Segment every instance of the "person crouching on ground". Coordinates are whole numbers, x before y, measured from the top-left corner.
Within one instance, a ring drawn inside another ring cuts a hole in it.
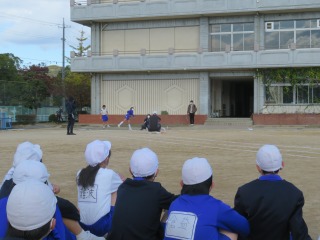
[[[149,132],[156,132],[154,131],[160,132],[161,130],[161,123],[160,125],[161,118],[158,116],[156,111],[154,111],[152,116],[150,118],[148,127],[147,127]]]

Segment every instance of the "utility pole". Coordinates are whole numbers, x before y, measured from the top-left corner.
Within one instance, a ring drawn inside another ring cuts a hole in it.
[[[65,110],[65,99],[66,95],[65,90],[65,39],[65,28],[68,26],[65,26],[64,18],[63,17],[63,22],[62,27],[63,31],[63,35],[61,41],[62,39],[62,72],[61,70],[62,76],[61,74],[62,82],[63,93],[62,102],[62,107],[64,112]]]

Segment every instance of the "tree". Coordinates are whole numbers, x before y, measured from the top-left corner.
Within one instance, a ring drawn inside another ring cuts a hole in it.
[[[91,74],[87,73],[79,73],[71,72],[70,66],[65,67],[65,77],[64,81],[65,87],[65,97],[73,96],[77,103],[78,110],[81,109],[85,106],[91,106]],[[70,46],[75,52],[75,56],[81,57],[86,55],[86,51],[90,49],[91,45],[85,46],[85,43],[87,39],[85,36],[85,33],[82,29],[80,32],[80,37],[75,39],[79,40],[78,41],[78,46]],[[70,62],[70,59],[67,60]]]
[[[90,99],[91,91],[91,75],[88,73],[78,73],[72,72],[70,71],[70,67],[68,65],[65,70],[66,74],[65,81],[65,85],[66,97],[73,96],[76,101],[78,109],[81,109],[86,106],[90,106],[91,102],[91,97]]]
[[[23,103],[24,106],[35,110],[35,113],[37,113],[37,108],[41,107],[41,102],[53,92],[53,85],[54,79],[48,75],[48,67],[41,65],[35,66],[37,65],[33,65],[28,68],[22,69],[20,70],[20,74],[22,78],[25,83],[21,87],[20,95],[20,99]]]
[[[0,54],[0,90],[1,94],[0,95],[0,100],[3,106],[4,105],[8,105],[12,104],[15,100],[17,84],[16,83],[20,81],[20,76],[18,75],[18,71],[22,62],[23,61],[19,58],[10,53],[9,53]]]
[[[80,37],[75,39],[79,40],[78,41],[78,46],[75,47],[75,46],[70,45],[70,46],[74,51],[75,49],[75,56],[79,57],[84,56],[85,56],[85,52],[91,48],[91,46],[90,45],[86,46],[84,46],[85,41],[89,38],[84,37],[85,33],[82,29],[80,32]]]

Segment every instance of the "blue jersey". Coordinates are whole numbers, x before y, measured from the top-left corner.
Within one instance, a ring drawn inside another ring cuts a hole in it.
[[[134,111],[135,110],[132,109],[128,110],[126,116],[125,114],[125,119],[128,120],[132,117],[134,117]]]
[[[57,205],[56,210],[54,217],[56,220],[56,225],[55,227],[50,233],[47,237],[43,238],[45,240],[76,240],[76,236],[69,231],[64,224],[63,221],[60,210],[59,209]],[[6,208],[8,197],[5,197],[0,199],[0,238],[4,238],[6,235],[8,228],[9,224],[7,219]]]
[[[6,209],[8,198],[9,197],[4,197],[0,199],[0,238],[1,238],[5,237],[8,227],[8,222],[7,218]]]
[[[168,219],[166,223],[165,234],[164,240],[183,239],[224,239],[223,235],[219,233],[219,229],[223,229],[232,232],[240,234],[238,235],[247,236],[249,233],[249,225],[248,221],[229,206],[221,201],[216,199],[209,195],[200,195],[192,196],[184,194],[177,198],[171,205],[168,212]]]

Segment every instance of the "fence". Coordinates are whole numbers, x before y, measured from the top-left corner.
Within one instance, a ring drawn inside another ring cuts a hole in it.
[[[28,115],[35,114],[36,111],[34,110],[29,109],[22,106],[0,106],[0,110],[1,118],[3,118],[4,114],[7,118],[11,118],[12,122],[16,122],[16,116],[19,115]],[[39,122],[45,122],[49,120],[49,116],[52,114],[55,114],[59,107],[43,107],[37,109],[37,116],[36,121]],[[5,123],[0,123],[3,124]]]

